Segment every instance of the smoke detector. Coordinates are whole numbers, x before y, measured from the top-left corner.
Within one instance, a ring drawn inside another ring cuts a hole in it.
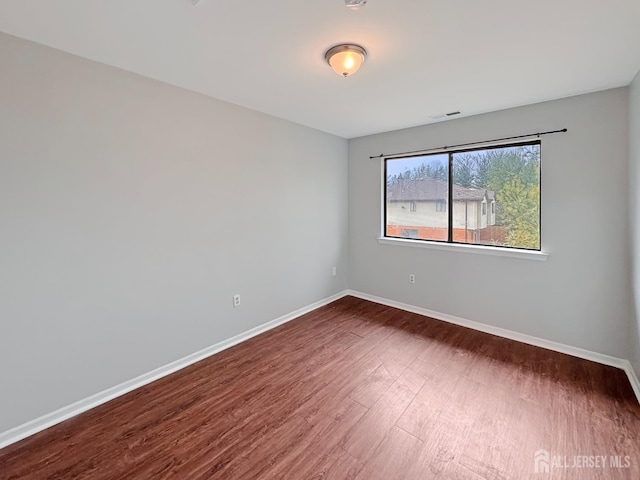
[[[367,4],[367,0],[345,0],[345,6],[351,10],[356,10],[363,6]]]

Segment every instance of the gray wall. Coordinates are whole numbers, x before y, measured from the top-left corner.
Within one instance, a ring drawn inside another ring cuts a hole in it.
[[[640,376],[640,71],[629,88],[630,107],[629,111],[630,127],[630,203],[631,207],[630,216],[632,268],[633,308],[633,313],[631,325],[631,360],[636,374]]]
[[[0,367],[0,433],[347,288],[632,360],[640,372],[639,314],[632,316],[631,305],[640,305],[640,195],[640,75],[629,89],[614,90],[351,140],[346,140],[23,41],[0,33]],[[381,192],[380,163],[368,155],[456,143],[563,127],[570,133],[543,138],[542,176],[543,249],[551,253],[547,262],[452,252],[379,245]],[[634,296],[630,289],[629,238],[633,252]],[[241,293],[243,306],[232,309],[232,294]],[[408,273],[417,274],[417,284],[408,285]],[[331,266],[338,266],[338,277],[331,277]]]
[[[0,432],[14,427],[347,288],[347,141],[330,135],[0,34],[0,391]],[[232,294],[242,294],[242,307],[232,309]],[[338,266],[338,277],[331,277],[331,266]]]
[[[623,88],[356,139],[349,143],[350,246],[349,251],[350,285],[352,289],[448,314],[623,358],[630,357],[628,337],[630,312],[628,217],[628,90]],[[550,254],[546,263],[521,259],[377,244],[381,229],[381,160],[369,160],[369,155],[407,151],[555,129],[569,128],[569,133],[544,137],[542,148],[542,248]],[[416,285],[408,284],[408,273],[416,274]]]

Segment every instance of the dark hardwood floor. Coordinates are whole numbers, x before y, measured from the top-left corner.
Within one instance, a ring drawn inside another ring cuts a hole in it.
[[[359,479],[366,480],[419,479],[640,479],[640,410],[624,371],[441,322],[348,296],[289,323],[13,445],[0,451],[0,479],[45,479]],[[624,468],[600,467],[572,468],[576,456],[616,456]],[[550,473],[534,472],[534,451],[546,449],[552,462],[562,455],[565,468],[551,464]]]

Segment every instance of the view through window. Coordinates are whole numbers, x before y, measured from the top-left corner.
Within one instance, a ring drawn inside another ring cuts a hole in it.
[[[390,237],[540,250],[540,141],[523,144],[433,154],[385,160],[385,236]]]

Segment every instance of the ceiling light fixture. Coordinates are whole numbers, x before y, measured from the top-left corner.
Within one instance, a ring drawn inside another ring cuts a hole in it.
[[[356,10],[363,6],[367,4],[367,0],[345,0],[345,3],[346,7],[352,10]]]
[[[347,77],[356,72],[365,61],[367,54],[366,50],[361,46],[353,44],[340,44],[329,49],[325,54],[325,58],[327,62],[338,75],[345,77]]]

